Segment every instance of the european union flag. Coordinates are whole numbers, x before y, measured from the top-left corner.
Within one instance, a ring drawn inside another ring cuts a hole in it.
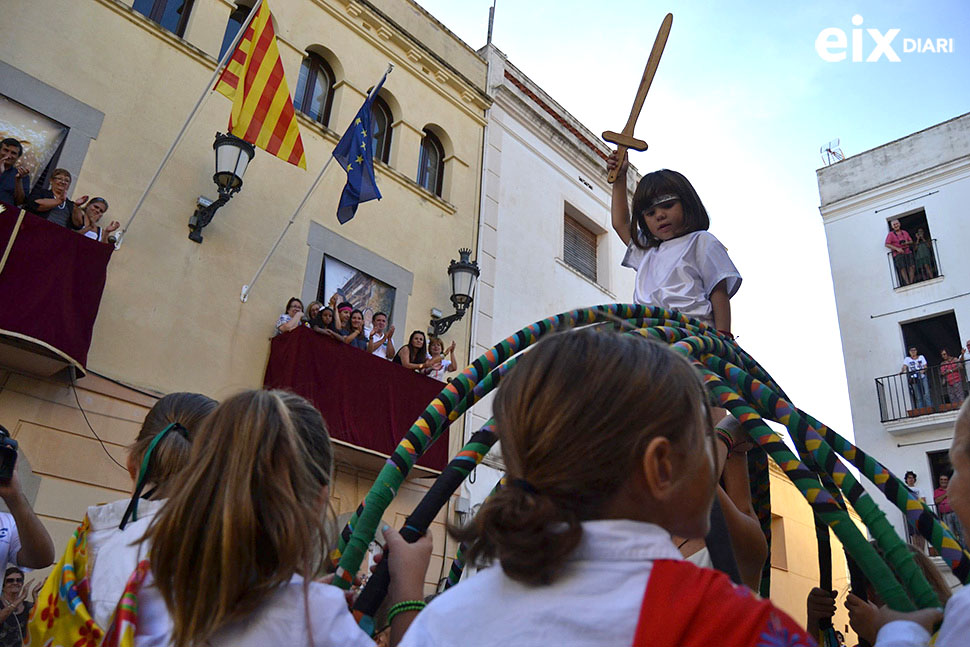
[[[385,79],[386,74],[368,96],[352,123],[339,142],[332,154],[347,174],[347,180],[339,201],[337,212],[338,221],[343,224],[353,218],[360,203],[382,197],[376,183],[373,166],[373,158],[371,129],[372,103]]]

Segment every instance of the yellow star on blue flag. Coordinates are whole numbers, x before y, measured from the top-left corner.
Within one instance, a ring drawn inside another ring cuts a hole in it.
[[[360,203],[374,199],[381,199],[381,194],[376,184],[371,147],[367,146],[367,132],[370,128],[373,101],[386,78],[386,74],[369,94],[353,122],[344,134],[332,154],[347,172],[347,180],[339,200],[337,212],[338,221],[343,224],[353,218]]]

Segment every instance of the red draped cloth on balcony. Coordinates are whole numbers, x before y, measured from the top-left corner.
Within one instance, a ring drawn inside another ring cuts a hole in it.
[[[114,248],[110,245],[98,242],[10,205],[0,203],[0,334],[28,341],[47,349],[80,369],[84,369],[106,279],[107,266]]]
[[[332,437],[354,445],[390,455],[413,423],[444,387],[443,383],[408,370],[398,365],[302,327],[273,338],[264,383],[265,388],[287,389],[310,400],[322,413]],[[416,463],[423,466],[442,470],[448,462],[448,434],[446,430]]]

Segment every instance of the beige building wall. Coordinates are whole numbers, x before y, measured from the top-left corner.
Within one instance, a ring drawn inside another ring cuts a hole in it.
[[[294,94],[302,59],[310,49],[329,62],[336,78],[328,127],[298,115],[308,166],[306,172],[257,149],[240,193],[217,213],[200,246],[188,240],[187,224],[199,195],[215,198],[213,138],[227,127],[231,102],[211,92],[111,261],[88,363],[92,375],[78,382],[78,395],[92,425],[119,463],[154,397],[173,391],[200,391],[218,399],[261,384],[274,325],[289,296],[315,299],[322,255],[307,244],[313,233],[339,237],[340,245],[326,252],[352,265],[340,250],[355,249],[369,260],[357,269],[371,273],[384,266],[408,277],[406,307],[392,313],[399,347],[412,329],[427,329],[432,307],[451,313],[447,268],[459,247],[476,248],[483,134],[486,107],[484,60],[414,3],[404,0],[271,0],[287,83]],[[104,219],[125,221],[212,74],[233,1],[195,0],[182,39],[130,9],[133,0],[12,0],[5,3],[0,59],[33,87],[55,92],[105,116],[78,165],[69,196],[104,196],[111,205]],[[79,412],[70,385],[0,371],[0,415],[41,477],[36,504],[60,550],[88,504],[120,498],[131,487],[126,473],[108,459]],[[341,227],[334,216],[346,175],[333,164],[243,304],[240,295],[389,61],[395,65],[380,94],[394,113],[390,163],[374,163],[383,200],[362,204],[354,220]],[[335,497],[339,512],[355,509],[376,471],[349,449],[338,475]],[[420,140],[426,127],[439,137],[446,155],[441,198],[416,184]],[[467,350],[469,318],[455,324],[446,336]],[[411,505],[425,485],[406,484],[401,499]],[[460,434],[453,434],[451,453],[461,444]],[[43,114],[45,105],[27,105]]]
[[[810,506],[796,487],[773,461],[769,461],[772,515],[771,580],[770,599],[804,627],[807,620],[807,597],[812,588],[819,586],[818,552],[813,513]],[[832,586],[838,593],[836,614],[833,620],[834,628],[844,633],[848,645],[856,644],[855,634],[848,625],[848,614],[843,604],[849,589],[849,580],[845,554],[839,541],[830,529],[830,539],[832,551]],[[850,508],[849,515],[865,535],[866,531],[854,509]]]

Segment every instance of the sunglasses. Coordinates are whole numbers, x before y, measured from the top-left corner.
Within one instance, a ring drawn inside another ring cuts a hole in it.
[[[24,580],[23,578],[10,578],[4,580],[5,585],[6,584],[13,583],[19,583],[23,584]]]

